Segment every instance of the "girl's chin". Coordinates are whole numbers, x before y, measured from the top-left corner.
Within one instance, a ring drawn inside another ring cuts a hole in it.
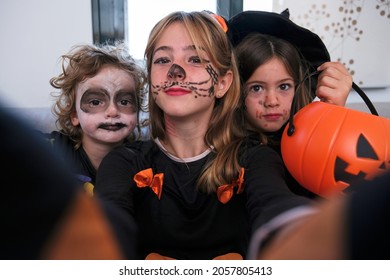
[[[273,126],[268,126],[265,128],[258,128],[262,131],[266,133],[274,133],[279,131],[283,126],[284,125],[279,126],[271,125]]]

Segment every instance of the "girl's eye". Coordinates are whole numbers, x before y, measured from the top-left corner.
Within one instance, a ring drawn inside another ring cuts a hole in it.
[[[286,91],[290,89],[292,86],[289,84],[282,84],[278,87],[283,91]]]
[[[83,95],[81,99],[80,103],[90,108],[95,107],[103,107],[108,100],[107,96],[105,96],[105,94],[97,90],[93,90],[89,89]]]
[[[153,63],[156,64],[165,64],[170,62],[170,59],[166,57],[162,57],[155,59]]]
[[[129,100],[122,100],[118,103],[122,106],[126,106],[130,104],[131,104]]]
[[[195,57],[190,57],[189,60],[190,62],[198,64],[202,63],[202,60],[197,56],[193,56]]]
[[[132,106],[135,104],[131,101],[133,100],[129,100],[123,99],[125,100],[120,100],[119,102],[120,106],[124,106],[127,107]]]
[[[121,92],[123,93],[118,93],[115,97],[115,103],[122,107],[136,107],[136,101],[135,97],[136,93],[134,92]]]
[[[117,106],[118,110],[124,113],[134,113],[137,111],[137,107],[135,101],[136,100],[130,99],[122,99],[117,101]]]
[[[89,103],[90,105],[95,107],[101,105],[103,102],[102,101],[97,99],[92,99],[94,100],[90,100]]]
[[[248,95],[258,96],[259,95],[264,91],[264,89],[261,85],[257,84],[253,85],[252,83],[252,85],[245,87],[245,94]]]
[[[250,87],[249,90],[250,94],[251,92],[254,93],[258,93],[263,91],[263,87],[260,85],[254,85]]]

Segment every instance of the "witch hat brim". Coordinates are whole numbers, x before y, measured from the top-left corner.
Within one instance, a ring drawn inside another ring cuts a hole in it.
[[[237,46],[245,37],[251,33],[260,33],[274,36],[286,40],[295,46],[309,63],[315,69],[324,62],[330,61],[330,55],[325,45],[318,35],[296,24],[289,19],[289,12],[286,10],[280,14],[272,12],[258,11],[244,11],[233,16],[228,22],[228,35],[233,46]]]

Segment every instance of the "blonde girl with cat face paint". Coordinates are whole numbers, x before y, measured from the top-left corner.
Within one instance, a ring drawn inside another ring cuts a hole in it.
[[[312,212],[311,201],[291,193],[284,181],[283,165],[277,153],[265,145],[254,145],[246,138],[236,111],[240,101],[240,88],[238,72],[232,47],[226,34],[226,27],[208,12],[174,12],[157,23],[151,32],[145,53],[148,75],[151,140],[129,143],[109,153],[100,166],[95,189],[100,198],[111,201],[125,210],[138,227],[139,259],[245,259],[252,232],[279,214],[292,211],[291,221]],[[298,205],[300,211],[293,211]]]

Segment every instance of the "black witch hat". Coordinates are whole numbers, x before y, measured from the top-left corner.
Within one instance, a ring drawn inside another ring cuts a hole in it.
[[[307,61],[312,66],[314,70],[320,65],[325,62],[330,61],[330,56],[326,47],[318,35],[305,28],[298,25],[289,19],[289,11],[287,9],[281,13],[261,11],[244,11],[237,14],[228,21],[228,35],[234,47],[240,43],[245,37],[251,33],[260,33],[274,36],[285,40],[294,45]]]

